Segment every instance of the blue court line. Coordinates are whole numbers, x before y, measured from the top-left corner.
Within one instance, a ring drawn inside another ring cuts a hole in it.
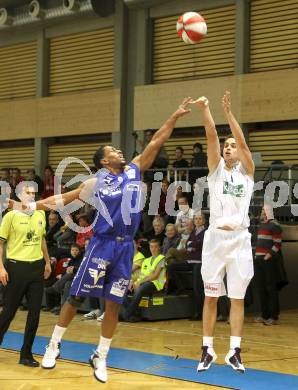
[[[108,358],[108,367],[113,368],[170,378],[236,389],[247,390],[264,390],[267,386],[271,390],[298,389],[298,376],[247,368],[244,375],[234,371],[229,366],[215,364],[206,372],[198,374],[196,371],[197,361],[189,359],[180,358],[176,359],[170,356],[161,355],[117,348],[111,348]],[[96,347],[96,345],[65,340],[62,341],[61,359],[84,363],[88,362],[89,356]],[[0,348],[20,351],[23,339],[23,334],[14,332],[7,332]],[[49,338],[37,335],[33,348],[35,354],[43,355]],[[59,360],[57,366],[59,369]]]

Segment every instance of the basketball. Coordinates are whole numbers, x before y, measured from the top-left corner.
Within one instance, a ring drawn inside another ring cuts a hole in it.
[[[199,14],[195,12],[187,12],[180,16],[177,22],[176,27],[179,36],[186,44],[194,44],[200,42],[204,37],[207,33],[207,25],[203,17]]]

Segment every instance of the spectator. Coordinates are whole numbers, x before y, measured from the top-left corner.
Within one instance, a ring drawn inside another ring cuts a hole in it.
[[[274,219],[273,210],[270,205],[264,205],[260,218],[260,224],[258,229],[255,258],[255,275],[257,288],[261,306],[261,317],[256,318],[256,322],[262,323],[265,325],[276,325],[278,322],[280,312],[279,301],[279,283],[283,278],[280,271],[283,270],[283,264],[281,252],[282,240],[282,229],[278,222]]]
[[[61,296],[61,307],[67,299],[70,287],[73,279],[79,267],[82,260],[82,256],[80,250],[80,248],[76,243],[71,246],[70,254],[66,270],[61,274],[57,275],[57,280],[52,286],[45,289],[46,294],[59,295]],[[59,314],[60,310],[60,306],[59,308],[55,308],[51,311],[55,314]],[[66,261],[63,259],[59,261]]]
[[[10,181],[10,176],[9,169],[7,168],[2,168],[0,171],[0,180],[2,181],[6,181],[8,184]]]
[[[178,271],[192,271],[193,283],[193,319],[201,319],[202,315],[204,291],[204,287],[201,275],[202,251],[205,230],[205,217],[203,213],[197,212],[194,217],[194,228],[190,234],[186,244],[186,248],[184,249],[173,251],[174,257],[170,260],[169,254],[167,257],[167,263],[169,260],[169,264],[167,268],[168,274],[170,279],[173,280],[177,289],[176,292],[178,295],[185,291],[185,287]]]
[[[176,148],[176,159],[173,163],[173,167],[176,168],[188,168],[189,166],[189,162],[183,158],[184,151],[183,147],[179,146],[177,147]],[[186,177],[185,172],[186,171],[178,171],[178,174],[179,180],[185,180]]]
[[[189,166],[189,165],[188,161],[183,158],[184,151],[183,147],[179,146],[177,147],[176,148],[176,159],[173,163],[173,167],[178,168],[188,168]]]
[[[207,156],[205,152],[203,151],[203,147],[201,143],[195,143],[193,146],[193,157],[191,161],[191,168],[200,167],[200,169],[192,170],[191,169],[190,175],[190,179],[191,183],[194,183],[198,177],[202,177],[207,175],[208,174],[207,163]]]
[[[54,211],[51,211],[48,216],[48,226],[45,238],[46,238],[46,240],[50,255],[52,256],[57,253],[49,250],[57,245],[57,243],[55,239],[54,236],[59,230],[61,226],[60,218],[58,213]]]
[[[42,198],[44,199],[50,196],[54,195],[54,172],[51,166],[49,165],[45,167],[44,172],[44,190],[42,194]]]
[[[161,192],[159,205],[158,214],[159,216],[164,218],[166,220],[169,218],[166,213],[165,208],[167,197],[167,191],[169,186],[169,182],[165,179],[164,179],[161,184]]]
[[[179,261],[181,253],[186,250],[186,245],[189,238],[194,228],[194,224],[192,219],[188,219],[185,223],[185,231],[179,236],[181,237],[179,242],[176,248],[170,248],[166,254],[166,262],[167,266],[178,259],[177,261]]]
[[[138,306],[143,296],[150,295],[158,291],[161,291],[164,287],[166,279],[164,257],[161,253],[161,248],[160,243],[157,239],[150,240],[150,247],[151,257],[147,258],[142,262],[141,273],[138,279],[134,282],[133,287],[133,296],[131,302],[129,303],[126,301],[124,304],[124,320],[133,322],[140,319],[137,312]]]
[[[44,190],[44,184],[41,178],[37,175],[36,174],[35,169],[32,168],[32,169],[27,170],[27,174],[28,174],[27,180],[32,181],[33,181],[38,185],[38,189],[37,191],[38,197],[40,197]]]
[[[167,224],[166,227],[166,233],[165,231],[166,238],[164,239],[161,252],[162,252],[162,254],[166,255],[166,254],[170,248],[176,248],[180,240],[180,236],[177,231],[175,224]]]
[[[184,233],[186,228],[185,225],[186,220],[193,219],[194,215],[194,211],[189,207],[189,203],[187,197],[183,196],[178,199],[178,206],[180,211],[178,213],[176,219],[176,225],[178,233]]]
[[[162,246],[165,236],[165,223],[163,218],[159,217],[155,217],[152,224],[153,228],[154,229],[144,235],[147,241],[146,241],[143,240],[143,245],[144,255],[147,257],[151,256],[150,255],[150,251],[148,246],[148,242],[152,240],[153,239],[155,239],[159,241],[161,246]],[[146,242],[147,242],[147,246],[146,243]]]
[[[76,240],[76,244],[82,249],[84,248],[85,240],[92,237],[94,233],[92,229],[87,229],[89,225],[89,223],[88,218],[86,214],[82,214],[78,216],[78,223],[81,228],[85,228],[86,231],[81,233],[77,233]]]
[[[55,233],[54,238],[56,240],[57,244],[57,248],[59,249],[59,253],[64,253],[63,250],[69,250],[72,244],[75,243],[76,239],[76,234],[73,230],[69,228],[67,221],[66,221],[64,225],[62,225],[57,233]],[[86,244],[86,239],[85,242]]]
[[[18,200],[18,198],[16,195],[16,188],[19,183],[23,181],[24,181],[24,177],[21,176],[21,172],[19,168],[12,168],[12,174],[10,180],[10,184],[12,192],[11,194],[11,198],[15,200]]]

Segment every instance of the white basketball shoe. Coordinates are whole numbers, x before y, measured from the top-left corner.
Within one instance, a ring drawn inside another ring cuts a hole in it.
[[[107,371],[106,363],[106,359],[102,358],[101,359],[97,352],[98,351],[94,351],[94,354],[92,354],[89,360],[89,362],[91,366],[94,370],[94,375],[97,380],[103,383],[106,383],[108,378]]]
[[[56,359],[58,359],[60,355],[60,345],[62,344],[50,340],[49,344],[47,345],[45,354],[44,355],[42,360],[41,367],[47,369],[52,369],[55,367],[56,363]]]

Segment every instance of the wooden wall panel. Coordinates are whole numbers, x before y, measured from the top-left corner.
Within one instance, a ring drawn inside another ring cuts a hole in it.
[[[207,96],[210,101],[210,105],[216,124],[226,124],[221,105],[221,98],[225,90],[231,90],[233,110],[240,123],[251,123],[272,121],[293,120],[298,119],[298,89],[294,87],[297,83],[298,75],[298,69],[276,71],[206,79],[155,85],[139,86],[135,88],[134,125],[135,130],[144,130],[150,128],[159,128],[180,103],[185,96],[197,97],[203,95]],[[202,119],[199,110],[193,108],[193,112],[178,121],[177,127],[191,127],[202,125]]]
[[[262,159],[264,163],[270,163],[274,160],[281,160],[287,164],[298,164],[298,129],[290,130],[282,129],[278,129],[278,128],[274,130],[270,129],[271,130],[251,131],[249,134],[249,142],[250,148],[252,152],[257,152],[261,153]]]
[[[255,72],[267,70],[290,68],[298,66],[298,4],[297,0],[252,0],[250,4],[250,71]]]
[[[50,73],[49,92],[51,95],[77,91],[111,87],[113,86],[114,43],[114,32],[113,28],[106,28],[94,31],[84,32],[69,35],[50,39]]]
[[[34,146],[22,146],[18,147],[17,145],[13,147],[12,146],[8,147],[4,147],[0,145],[0,168],[20,168],[22,175],[26,178],[27,174],[27,170],[34,167]]]
[[[63,143],[50,145],[48,148],[48,162],[55,170],[60,162],[66,157],[74,157],[83,161],[87,166],[92,167],[94,166],[93,161],[93,156],[95,152],[103,143],[93,142],[82,142],[78,143]],[[63,174],[63,176],[73,176],[79,173],[87,175],[89,174],[87,170],[81,165],[73,163],[68,165]]]
[[[37,45],[35,41],[33,42],[21,43],[13,45],[0,47],[0,99],[11,99],[29,97],[35,96],[36,92],[36,80],[37,58]]]
[[[86,134],[113,132],[118,132],[120,128],[120,93],[118,89],[113,89],[109,90],[58,96],[45,98],[8,102],[0,102],[0,120],[1,124],[0,139],[4,140],[9,139],[19,139],[39,137],[45,137]]]

